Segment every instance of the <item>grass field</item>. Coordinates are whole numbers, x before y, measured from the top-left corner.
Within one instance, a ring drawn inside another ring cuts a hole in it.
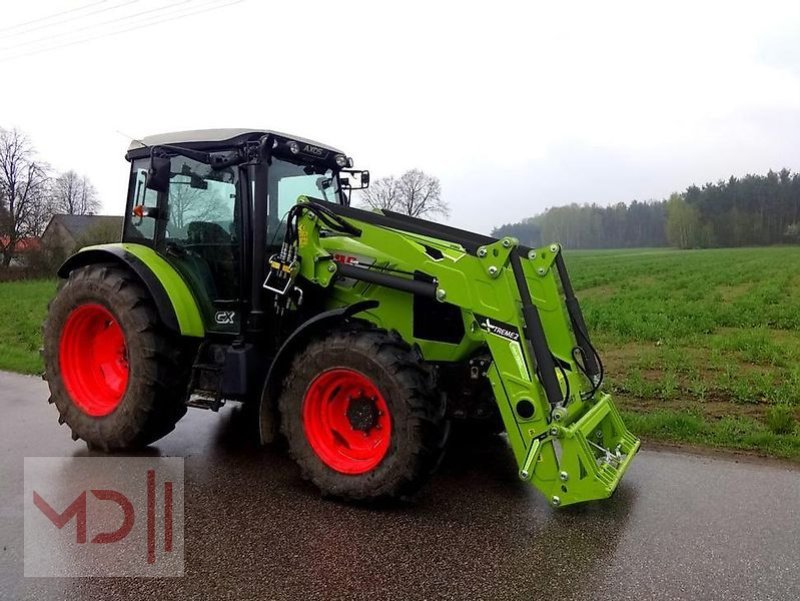
[[[800,439],[796,424],[800,400],[800,247],[772,247],[689,251],[642,249],[623,251],[567,252],[566,259],[594,341],[605,363],[608,386],[620,403],[633,430],[647,437],[709,445],[763,451],[773,455],[800,459]]]
[[[633,431],[646,438],[749,450],[800,460],[800,434],[796,419],[800,413],[800,246],[690,251],[643,249],[616,251],[567,251],[565,258],[594,340],[606,366],[606,388],[613,392]],[[35,374],[43,368],[38,354],[40,329],[48,300],[56,288],[53,280],[0,284],[0,368]]]
[[[41,329],[48,302],[55,292],[56,284],[54,280],[35,280],[31,281],[11,282],[0,283],[0,369],[28,373],[41,373],[42,363],[39,353],[41,346]]]

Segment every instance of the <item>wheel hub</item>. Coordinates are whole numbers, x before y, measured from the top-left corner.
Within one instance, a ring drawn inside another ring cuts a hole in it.
[[[347,411],[347,417],[351,426],[354,430],[361,431],[365,433],[378,425],[379,412],[375,404],[376,399],[362,396],[349,399]]]

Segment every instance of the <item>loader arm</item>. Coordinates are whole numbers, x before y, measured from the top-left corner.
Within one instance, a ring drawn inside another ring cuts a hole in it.
[[[599,389],[599,366],[557,244],[537,249],[522,248],[514,238],[493,239],[470,234],[460,241],[458,231],[420,220],[392,220],[379,213],[335,207],[301,197],[297,219],[297,274],[299,281],[328,289],[328,304],[335,308],[370,299],[379,303],[363,315],[383,328],[395,330],[408,342],[418,346],[426,360],[434,362],[460,362],[486,349],[491,359],[486,371],[521,477],[539,489],[555,507],[611,496],[639,447],[639,440],[627,430],[610,396]],[[415,303],[424,298],[460,314],[464,334],[457,340],[432,339],[417,331],[414,321]],[[347,228],[336,227],[324,214],[333,212]]]

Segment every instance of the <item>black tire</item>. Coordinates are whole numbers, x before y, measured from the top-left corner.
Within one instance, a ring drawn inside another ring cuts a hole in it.
[[[409,346],[398,334],[356,326],[314,340],[295,357],[286,377],[280,398],[281,430],[288,443],[291,454],[300,467],[304,478],[310,480],[326,495],[348,500],[406,499],[414,495],[438,466],[443,455],[449,430],[444,396],[437,388],[434,373],[424,362],[419,352]],[[354,370],[370,379],[387,403],[392,426],[388,451],[379,464],[368,472],[355,475],[342,473],[329,467],[313,449],[307,437],[302,412],[307,390],[314,379],[323,372],[339,368]]]
[[[177,422],[186,412],[185,400],[191,357],[188,347],[179,337],[168,333],[161,325],[149,293],[131,273],[123,269],[107,265],[91,265],[73,270],[49,305],[48,316],[43,328],[45,375],[51,394],[49,401],[55,404],[59,412],[59,423],[69,425],[74,440],[82,439],[92,448],[108,451],[141,448],[161,438],[173,430]],[[62,378],[59,357],[61,334],[68,317],[78,307],[90,304],[101,305],[107,309],[118,323],[123,333],[127,352],[128,376],[127,386],[119,403],[110,414],[99,417],[87,414],[69,394]]]

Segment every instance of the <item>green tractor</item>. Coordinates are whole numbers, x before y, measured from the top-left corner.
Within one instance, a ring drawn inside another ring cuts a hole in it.
[[[114,452],[148,445],[169,433],[190,406],[216,411],[228,401],[254,406],[263,444],[282,436],[302,471],[324,494],[351,500],[407,497],[413,495],[440,463],[452,420],[472,420],[485,430],[504,431],[518,465],[520,478],[538,488],[555,507],[611,496],[639,447],[639,440],[627,430],[609,395],[602,391],[602,362],[591,342],[558,245],[532,249],[509,237],[497,239],[388,211],[366,211],[350,206],[351,191],[369,186],[369,172],[353,169],[352,159],[331,146],[271,131],[224,129],[163,134],[132,142],[126,156],[131,167],[122,243],[83,248],[60,267],[62,282],[44,327],[46,377],[62,423],[92,448]]]

